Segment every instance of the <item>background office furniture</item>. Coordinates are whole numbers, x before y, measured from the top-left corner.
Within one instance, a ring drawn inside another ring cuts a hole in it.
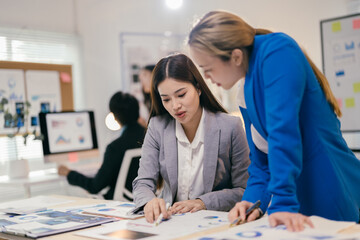
[[[25,193],[25,197],[29,198],[32,197],[31,191],[31,187],[37,185],[59,182],[61,186],[61,187],[65,187],[63,183],[66,183],[66,178],[59,176],[56,172],[44,170],[43,169],[42,174],[35,175],[32,176],[32,174],[28,177],[11,179],[6,176],[1,177],[0,182],[0,187],[7,187],[24,188]]]
[[[2,95],[9,100],[8,107],[11,114],[15,114],[15,109],[13,105],[17,102],[23,102],[27,101],[31,103],[30,111],[27,122],[28,124],[25,129],[30,127],[31,117],[36,117],[41,108],[40,103],[47,103],[50,111],[63,111],[71,111],[74,109],[73,98],[72,73],[72,65],[47,64],[6,61],[0,61],[0,81],[4,91]],[[46,83],[46,79],[51,80],[54,75],[58,77],[59,96],[49,93],[49,89],[43,89],[47,88]],[[4,126],[0,126],[0,135],[9,133],[8,129],[4,128]],[[54,105],[59,97],[60,101],[59,106]]]
[[[141,148],[137,148],[135,149],[130,149],[125,152],[122,163],[119,173],[114,193],[114,200],[125,201],[133,201],[132,188],[132,181],[136,178],[137,174],[136,170],[136,174],[132,171],[128,171],[131,169],[138,169],[139,167],[139,162],[141,155]]]
[[[8,101],[0,112],[0,137],[1,141],[0,148],[1,150],[0,157],[3,163],[9,161],[16,161],[22,158],[28,160],[29,165],[33,165],[34,161],[42,160],[42,154],[39,140],[35,140],[31,137],[26,137],[27,141],[19,141],[20,135],[27,136],[27,133],[31,133],[35,130],[38,135],[40,132],[37,115],[43,107],[50,111],[57,110],[73,110],[73,96],[72,65],[47,64],[23,62],[4,61],[0,61],[0,102],[4,96]],[[18,130],[12,127],[11,122],[9,127],[5,127],[5,119],[4,115],[7,109],[12,116],[17,112],[16,106],[20,105],[25,106],[28,101],[32,106],[23,110],[28,112],[24,112],[25,122],[20,126],[19,136],[12,138],[8,138],[7,134],[15,134]],[[6,182],[6,185],[12,184],[14,181],[6,180],[6,172],[1,171],[1,182]],[[23,179],[24,184],[30,182],[33,186],[33,181],[29,179]],[[48,85],[57,85],[50,89]],[[43,169],[34,169],[38,171]],[[28,192],[27,195],[32,194]],[[15,181],[20,182],[20,180]]]
[[[31,164],[36,165],[29,173],[29,177],[15,178],[10,178],[6,175],[0,176],[0,203],[10,201],[47,194],[59,194],[80,197],[89,197],[88,192],[79,187],[75,186],[69,185],[66,178],[58,175],[57,172],[56,164],[52,163],[48,163],[44,164],[42,160],[34,160]],[[96,159],[89,159],[71,163],[66,163],[67,166],[72,169],[91,177],[95,176],[102,163]],[[6,163],[3,167],[7,168]]]

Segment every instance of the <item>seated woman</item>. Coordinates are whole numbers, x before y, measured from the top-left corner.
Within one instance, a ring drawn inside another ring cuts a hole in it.
[[[141,147],[145,131],[145,129],[137,123],[139,116],[139,104],[135,97],[125,93],[117,92],[112,97],[109,103],[110,110],[114,115],[115,119],[122,127],[122,132],[119,138],[110,143],[107,147],[104,155],[104,159],[101,167],[95,177],[88,177],[78,172],[70,170],[68,167],[62,165],[58,167],[58,171],[59,175],[66,176],[69,183],[72,185],[80,186],[89,192],[95,194],[99,192],[103,189],[108,186],[110,187],[108,191],[104,196],[105,199],[113,199],[115,187],[122,162],[126,150]],[[137,169],[133,169],[129,168],[129,175],[133,175],[136,176]]]
[[[152,109],[148,126],[143,145],[138,176],[133,183],[134,202],[138,208],[144,207],[145,218],[151,223],[162,213],[164,218],[168,218],[170,213],[166,211],[166,203],[172,204],[171,213],[177,213],[194,212],[203,209],[229,211],[242,197],[248,177],[247,169],[250,162],[249,157],[249,150],[240,118],[228,115],[212,94],[193,62],[186,56],[182,54],[177,54],[161,59],[154,68],[151,89]],[[163,180],[163,188],[158,198],[155,194],[159,178]]]

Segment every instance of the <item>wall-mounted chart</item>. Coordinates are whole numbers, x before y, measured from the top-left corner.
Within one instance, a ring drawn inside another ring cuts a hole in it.
[[[323,70],[330,84],[331,88],[337,99],[342,111],[343,115],[341,118],[341,131],[360,131],[360,45],[360,14],[355,15],[352,15],[321,21],[322,51],[323,53]]]
[[[343,116],[340,118],[343,135],[349,147],[354,151],[360,151],[360,63],[360,14],[345,16],[321,21],[322,57],[323,55],[323,71],[329,82],[332,90],[340,106]]]
[[[48,64],[10,61],[0,61],[0,102],[5,98],[7,102],[2,108],[0,104],[0,137],[9,134],[16,134],[19,127],[19,134],[28,133],[32,133],[35,129],[38,134],[40,131],[38,124],[38,115],[40,112],[71,111],[74,109],[73,103],[72,74],[72,69],[71,65]],[[18,118],[14,119],[15,114],[19,115],[23,115],[23,118]],[[4,116],[8,112],[8,117]]]
[[[5,117],[6,112],[8,112],[13,116],[17,111],[21,112],[21,105],[23,110],[26,99],[25,92],[24,75],[24,71],[19,69],[0,69],[0,102],[3,98],[7,99],[8,103],[4,105],[4,109],[0,109],[0,132],[4,134],[15,133],[14,124],[15,124],[12,120]],[[21,132],[26,131],[22,127]],[[24,120],[23,122],[19,124],[24,124]]]

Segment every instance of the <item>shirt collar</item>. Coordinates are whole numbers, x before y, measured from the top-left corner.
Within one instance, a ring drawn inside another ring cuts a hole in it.
[[[123,134],[127,127],[127,125],[125,125],[121,127],[119,136],[121,136]]]
[[[202,110],[202,114],[196,133],[191,145],[188,139],[180,122],[176,121],[176,127],[175,129],[176,133],[176,137],[179,142],[190,144],[190,145],[192,148],[196,148],[198,145],[199,144],[204,142],[204,120],[207,114],[203,107]]]

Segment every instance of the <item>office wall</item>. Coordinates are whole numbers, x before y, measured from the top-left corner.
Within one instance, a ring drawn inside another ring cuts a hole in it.
[[[274,31],[284,31],[296,39],[307,51],[316,64],[321,68],[320,20],[345,15],[357,8],[359,1],[349,0],[246,0],[185,0],[182,8],[178,10],[167,9],[163,0],[138,0],[134,1],[124,0],[0,0],[0,27],[13,27],[53,31],[78,34],[82,40],[83,68],[83,79],[82,94],[85,105],[76,107],[84,107],[95,110],[100,147],[102,151],[108,142],[118,135],[106,129],[104,125],[104,119],[108,111],[108,100],[115,91],[122,88],[121,79],[119,37],[119,32],[158,32],[171,31],[177,33],[187,33],[196,16],[200,16],[210,10],[219,9],[229,10],[241,16],[255,27],[269,28]]]

